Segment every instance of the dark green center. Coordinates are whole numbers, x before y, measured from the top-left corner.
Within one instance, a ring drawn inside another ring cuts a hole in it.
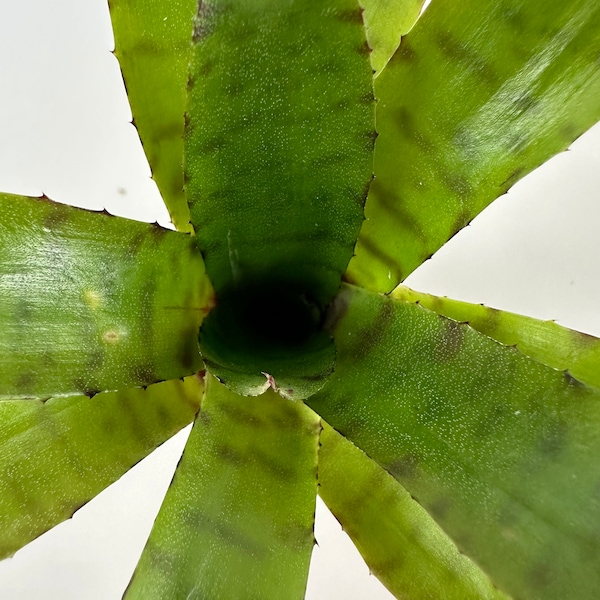
[[[277,278],[266,278],[244,284],[233,285],[218,294],[216,306],[204,320],[199,336],[200,348],[207,367],[220,379],[238,392],[251,394],[265,384],[267,373],[279,388],[283,389],[291,398],[302,390],[303,397],[331,372],[335,355],[335,350],[331,338],[322,328],[325,308],[316,299],[309,286]]]
[[[269,356],[282,353],[291,355],[301,352],[303,348],[320,329],[322,318],[322,309],[314,299],[309,291],[300,286],[282,282],[261,281],[238,286],[232,286],[219,294],[216,306],[204,321],[200,335],[201,346],[231,355],[236,355],[243,363],[246,354],[252,363],[257,353]]]

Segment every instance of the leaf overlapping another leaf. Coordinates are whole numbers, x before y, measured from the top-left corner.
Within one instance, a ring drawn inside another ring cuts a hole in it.
[[[303,597],[314,540],[313,530],[316,487],[317,449],[321,426],[317,416],[300,403],[286,401],[272,391],[253,399],[234,394],[213,378],[208,378],[205,397],[174,478],[125,597],[126,599],[205,598],[226,598],[299,599]]]
[[[448,533],[460,549],[477,562],[498,587],[519,598],[595,598],[600,575],[597,559],[600,543],[597,525],[600,521],[599,475],[595,462],[600,453],[600,392],[565,373],[545,366],[463,324],[452,321],[415,304],[399,301],[348,286],[336,300],[331,323],[338,352],[336,369],[327,386],[306,402],[335,428],[395,476]]]
[[[413,600],[440,598],[447,600],[506,600],[506,596],[492,585],[488,577],[471,561],[459,552],[455,545],[427,513],[391,475],[370,459],[349,441],[324,423],[319,454],[319,494],[356,545],[370,569],[397,598],[409,598]]]
[[[564,147],[599,117],[599,8],[592,0],[548,5],[540,0],[437,2],[381,71],[400,34],[411,27],[419,2],[364,0],[364,15],[354,0],[276,2],[272,0],[201,1],[198,12],[194,1],[112,0],[111,5],[117,48],[138,129],[158,184],[178,229],[189,227],[181,164],[188,56],[193,56],[185,130],[186,190],[198,239],[221,302],[265,281],[284,298],[304,286],[291,304],[304,316],[324,307],[336,292],[354,244],[371,175],[374,102],[363,19],[378,77],[376,180],[367,203],[367,218],[347,278],[373,290],[388,291],[524,173]],[[592,599],[600,587],[598,563],[600,507],[596,461],[599,451],[598,341],[525,318],[430,298],[398,288],[393,299],[344,285],[329,314],[339,356],[331,381],[309,401],[347,440],[327,427],[322,437],[322,493],[351,532],[367,560],[396,594],[501,598],[493,583],[517,597]],[[2,196],[0,298],[8,308],[0,317],[0,381],[6,399],[98,391],[186,375],[200,366],[195,337],[212,291],[191,236],[34,200]],[[210,378],[206,400],[127,596],[132,598],[214,596],[302,597],[311,548],[319,418],[300,403],[284,401],[272,391],[253,399],[239,397]],[[71,513],[191,418],[199,405],[199,382],[192,380],[109,394],[0,404],[5,483],[0,493],[7,555]],[[279,387],[252,357],[254,383]],[[351,507],[374,481],[378,492],[356,512]],[[414,554],[399,564],[414,533]],[[467,553],[492,579],[486,577],[458,551]],[[316,369],[321,388],[331,370]],[[355,480],[344,486],[341,464]],[[385,530],[393,513],[397,536]],[[415,498],[455,541],[453,545]]]
[[[190,375],[202,367],[197,345],[197,331],[210,306],[212,291],[193,237],[164,229],[156,225],[142,223],[62,205],[43,199],[0,194],[0,305],[0,399],[39,398],[73,394],[92,395],[101,391],[122,389]]]
[[[597,58],[600,44],[600,7],[597,2],[581,0],[565,3],[548,3],[542,0],[504,0],[491,4],[485,0],[454,1],[438,0],[429,7],[402,43],[375,83],[378,136],[374,161],[375,176],[365,208],[366,218],[346,278],[350,282],[376,291],[389,292],[496,198],[507,191],[520,178],[562,150],[600,118],[600,65]]]
[[[37,401],[7,401],[0,404],[0,557],[5,558],[52,527],[72,516],[74,512],[126,472],[139,461],[193,420],[199,407],[203,389],[203,379],[193,376],[184,380],[160,383],[144,389],[135,389],[99,394],[93,398],[75,396],[53,399],[44,403]]]

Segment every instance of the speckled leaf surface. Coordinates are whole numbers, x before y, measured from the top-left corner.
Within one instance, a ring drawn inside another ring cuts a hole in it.
[[[115,39],[115,53],[121,66],[135,125],[138,131],[155,180],[159,188],[175,227],[182,231],[191,231],[189,211],[183,188],[183,133],[188,67],[190,57],[192,24],[198,1],[192,0],[108,0]]]
[[[346,286],[333,307],[330,320],[338,351],[336,369],[327,386],[306,402],[330,424],[388,470],[435,519],[452,538],[460,550],[476,561],[490,576],[495,585],[518,598],[562,599],[567,598],[595,599],[600,585],[600,508],[598,458],[600,451],[600,392],[565,373],[540,364],[512,348],[504,346],[464,324],[457,323],[417,305]]]
[[[130,469],[135,464],[194,419],[200,403],[203,387],[202,379],[193,376],[181,381],[164,382],[146,388],[99,394],[93,398],[76,396],[52,399],[44,403],[37,401],[25,402],[0,402],[0,558],[11,556],[15,551],[57,524],[71,517],[75,511]]]
[[[600,389],[600,339],[590,335],[563,327],[552,321],[545,321],[497,309],[418,292],[404,286],[398,286],[391,295],[395,298],[416,303],[458,322],[468,323],[471,327],[508,346],[515,346],[522,353],[542,363],[562,371],[567,370],[574,378],[589,385]]]
[[[250,598],[295,600],[303,598],[310,557],[314,542],[313,529],[316,489],[317,454],[320,420],[301,403],[285,400],[272,391],[255,398],[237,396],[212,378],[208,378],[205,397],[174,478],[125,597],[126,599],[161,600],[168,598],[213,599]]]
[[[506,600],[507,596],[494,587],[485,573],[460,552],[439,526],[394,478],[349,441],[324,423],[319,452],[319,494],[358,548],[370,569],[396,597],[423,600],[434,598],[442,600]]]
[[[371,63],[377,77],[399,45],[401,36],[405,35],[414,25],[420,14],[424,0],[360,0],[360,4],[364,10],[363,17],[368,42],[371,49]]]
[[[532,169],[562,150],[600,118],[600,4],[595,0],[550,3],[543,0],[503,0],[491,3],[486,0],[437,0],[427,9],[376,81],[378,137],[375,152],[375,177],[365,209],[366,218],[346,280],[376,291],[390,291],[484,208]]]
[[[195,29],[185,139],[186,192],[194,225],[209,274],[217,292],[249,279],[277,281],[290,278],[304,287],[323,304],[336,293],[352,252],[363,217],[363,206],[372,174],[372,151],[375,137],[372,75],[361,12],[357,0],[295,0],[208,0],[201,3]]]
[[[201,367],[196,334],[210,301],[210,287],[193,237],[156,226],[74,208],[38,198],[21,197],[2,194],[0,198],[0,338],[0,399],[39,398],[72,394],[93,394],[100,391],[122,389],[190,375]]]

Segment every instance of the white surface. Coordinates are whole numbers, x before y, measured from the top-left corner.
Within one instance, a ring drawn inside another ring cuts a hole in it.
[[[0,6],[0,190],[33,195],[43,192],[57,200],[142,220],[168,222],[168,217],[152,181],[134,128],[128,122],[130,114],[116,60],[108,51],[113,46],[105,0],[22,0]],[[406,282],[414,288],[555,320],[600,336],[600,262],[600,127],[575,143],[573,150],[556,158],[488,209]],[[0,599],[5,600],[109,600],[119,598],[132,572],[185,441],[185,433],[174,438],[67,521],[0,564]],[[319,548],[315,551],[307,598],[314,600],[377,600],[391,597],[369,573],[337,523],[319,506],[317,520]]]

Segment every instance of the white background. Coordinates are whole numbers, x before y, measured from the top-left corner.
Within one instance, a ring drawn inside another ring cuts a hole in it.
[[[135,129],[129,123],[131,117],[116,59],[109,53],[113,42],[105,0],[1,0],[0,5],[0,190],[36,196],[43,192],[53,199],[142,220],[169,223],[148,169]],[[600,336],[600,127],[576,141],[572,150],[553,159],[483,213],[406,282],[413,288],[529,314]],[[0,564],[0,597],[4,600],[112,600],[120,597],[141,551],[185,441],[185,433],[174,438],[67,521]],[[319,504],[316,535],[320,546],[314,554],[307,598],[315,600],[335,599],[354,600],[392,598],[370,574],[333,518]]]

